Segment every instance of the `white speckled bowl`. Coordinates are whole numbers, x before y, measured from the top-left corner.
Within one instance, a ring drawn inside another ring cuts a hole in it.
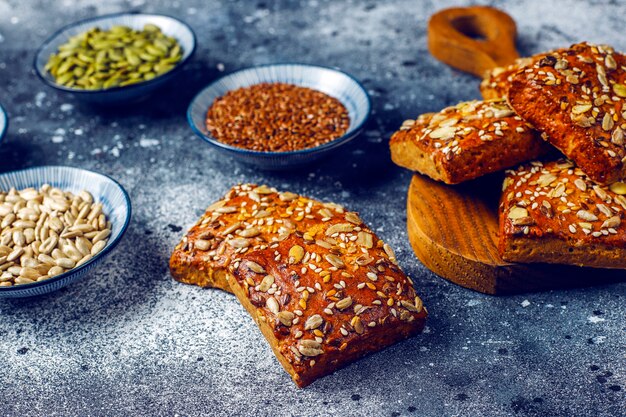
[[[242,162],[266,169],[276,170],[293,168],[315,161],[340,146],[344,145],[356,137],[362,130],[370,114],[371,106],[369,97],[364,87],[354,78],[348,74],[333,68],[302,64],[272,64],[243,69],[227,75],[213,82],[198,93],[189,106],[187,114],[189,124],[195,133],[216,149]],[[207,111],[216,98],[220,97],[232,90],[264,82],[282,82],[315,89],[339,100],[349,112],[350,124],[347,132],[341,137],[317,147],[289,152],[264,152],[247,150],[222,143],[210,134],[205,123]]]
[[[4,109],[0,104],[0,143],[1,143],[8,129],[8,117]]]
[[[42,81],[51,87],[62,92],[71,93],[79,99],[89,102],[101,104],[112,104],[127,101],[133,101],[148,95],[174,77],[190,59],[196,50],[196,37],[190,26],[178,19],[166,15],[135,13],[131,12],[106,15],[88,19],[68,25],[62,28],[45,41],[36,54],[34,64],[36,72]],[[140,30],[147,22],[159,26],[162,32],[177,39],[183,50],[183,56],[180,62],[171,70],[151,80],[127,86],[98,90],[85,90],[67,87],[57,84],[53,76],[45,70],[45,66],[50,56],[57,51],[58,47],[71,37],[97,26],[103,29],[107,29],[115,25],[124,25]]]
[[[112,233],[104,249],[84,264],[55,277],[30,284],[15,285],[10,287],[0,287],[0,298],[12,298],[36,296],[55,291],[81,279],[108,255],[119,242],[127,228],[131,217],[131,205],[129,196],[120,184],[109,177],[98,173],[78,168],[59,166],[44,166],[0,174],[0,190],[6,191],[12,187],[19,189],[31,187],[38,187],[47,183],[55,187],[74,192],[85,190],[89,191],[93,196],[95,201],[103,203],[103,211],[112,224]]]

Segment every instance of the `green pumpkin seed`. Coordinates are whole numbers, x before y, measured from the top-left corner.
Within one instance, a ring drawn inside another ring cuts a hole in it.
[[[170,48],[169,42],[163,39],[155,39],[153,43],[154,47],[157,48],[164,53],[164,54],[168,52]]]
[[[73,78],[73,74],[71,73],[67,73],[66,71],[66,73],[62,75],[56,79],[57,83],[62,84],[60,85],[65,85]]]
[[[157,60],[157,57],[150,54],[146,52],[143,52],[139,54],[139,56],[142,60],[150,62],[153,62]]]
[[[178,44],[172,48],[169,54],[170,57],[175,57],[180,55],[181,53],[181,48]]]
[[[620,97],[626,97],[626,85],[617,83],[613,85],[613,90],[616,95]]]
[[[146,73],[151,71],[153,66],[151,66],[153,65],[148,63],[146,64],[142,64],[142,65],[138,67],[138,71],[142,73]]]
[[[146,24],[143,29],[147,32],[159,32],[160,34],[160,28],[157,26],[153,24]]]
[[[116,34],[122,34],[126,33],[129,29],[129,28],[124,26],[116,25],[117,26],[112,26],[109,30],[111,33]]]
[[[154,66],[155,71],[160,75],[169,71],[174,67],[171,65],[166,65],[168,64],[162,65],[158,64]]]
[[[56,72],[58,75],[62,75],[68,72],[73,65],[74,65],[72,61],[66,61],[58,67]]]
[[[77,59],[83,62],[88,63],[94,62],[94,57],[86,55],[85,53],[78,53],[77,55]]]
[[[111,60],[115,61],[119,61],[123,59],[123,54],[118,51],[114,49],[110,50],[109,49],[108,55]]]
[[[109,79],[103,83],[103,88],[110,88],[118,86],[120,83],[120,82],[119,78],[111,78]]]
[[[141,61],[138,56],[134,53],[129,48],[125,48],[123,51],[127,63],[134,67],[140,66],[141,62]]]
[[[145,48],[148,53],[154,56],[159,57],[164,56],[167,51],[164,51],[152,45],[147,45]]]

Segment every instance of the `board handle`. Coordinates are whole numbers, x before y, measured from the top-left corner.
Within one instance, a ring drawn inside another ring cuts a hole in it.
[[[472,6],[444,9],[431,16],[428,26],[428,44],[431,54],[441,61],[453,67],[473,74],[482,78],[487,71],[495,67],[511,64],[519,55],[515,47],[515,40],[517,31],[515,21],[503,11],[488,6]]]

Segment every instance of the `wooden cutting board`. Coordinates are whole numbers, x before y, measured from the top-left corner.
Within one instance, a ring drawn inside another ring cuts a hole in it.
[[[447,185],[416,174],[410,184],[407,201],[407,224],[409,240],[418,259],[433,272],[459,285],[484,293],[498,295],[550,289],[594,285],[624,280],[626,272],[619,270],[596,269],[562,265],[538,264],[518,264],[505,262],[498,254],[497,246],[498,222],[497,210],[503,175],[496,174],[455,186]]]

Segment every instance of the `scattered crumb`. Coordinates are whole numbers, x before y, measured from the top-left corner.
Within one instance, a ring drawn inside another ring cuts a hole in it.
[[[75,107],[71,104],[69,103],[65,103],[60,106],[60,110],[64,112],[70,112]]]
[[[35,105],[38,107],[42,107],[44,99],[45,99],[46,95],[46,93],[44,92],[38,92],[35,97]]]
[[[157,146],[161,143],[159,141],[155,139],[141,138],[139,143],[141,147],[145,148]]]
[[[524,308],[529,306],[530,305],[531,305],[530,301],[526,300],[524,300],[521,304],[522,308],[523,306]]]
[[[593,315],[594,316],[590,316],[586,319],[591,323],[597,323],[604,322],[605,320],[604,318]]]

